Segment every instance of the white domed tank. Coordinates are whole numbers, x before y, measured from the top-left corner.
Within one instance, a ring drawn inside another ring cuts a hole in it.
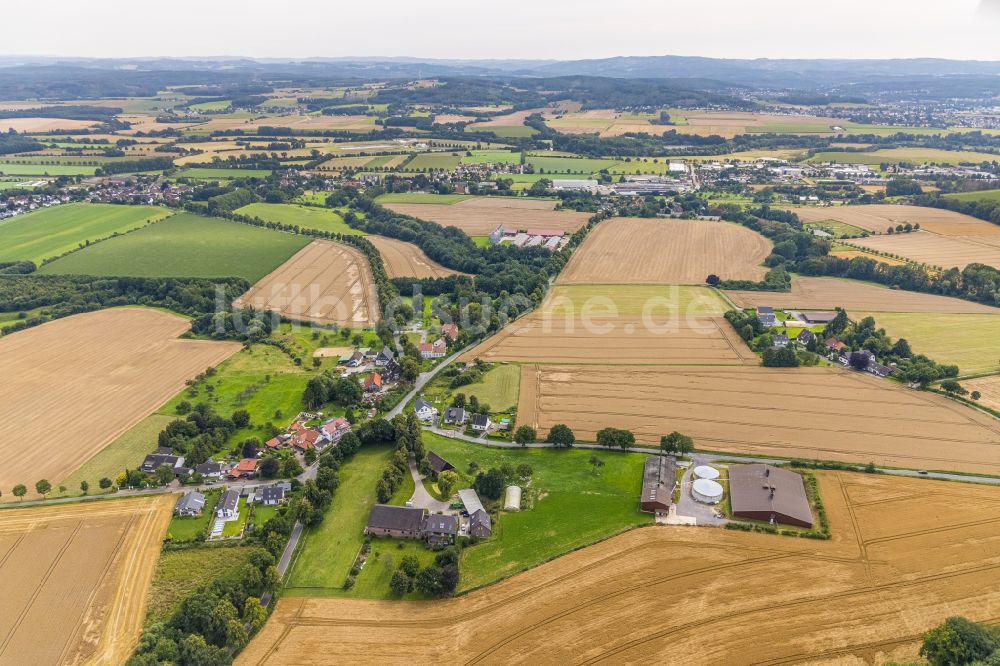
[[[717,504],[723,499],[723,487],[715,481],[707,479],[698,479],[693,483],[692,490],[692,495],[695,500],[707,504]]]
[[[694,468],[693,473],[697,479],[702,479],[715,480],[719,478],[720,474],[718,470],[713,467],[706,465],[701,465]]]

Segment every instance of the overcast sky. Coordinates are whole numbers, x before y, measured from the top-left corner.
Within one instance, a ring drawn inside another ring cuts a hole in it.
[[[108,57],[236,55],[258,57],[411,56],[429,58],[483,58],[574,59],[632,55],[698,55],[716,57],[810,57],[877,58],[925,57],[1000,60],[1000,0],[841,0],[832,3],[807,0],[507,0],[375,0],[368,2],[326,0],[170,0],[156,5],[132,0],[24,0],[4,3],[0,11],[0,53]]]

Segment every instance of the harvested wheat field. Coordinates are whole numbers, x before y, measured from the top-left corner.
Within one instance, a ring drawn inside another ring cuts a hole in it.
[[[411,243],[383,236],[373,235],[367,237],[378,250],[383,260],[387,272],[390,278],[403,277],[430,278],[440,278],[459,273],[444,267],[430,259],[419,247]]]
[[[823,459],[891,466],[994,474],[1000,467],[1000,421],[934,394],[911,390],[869,375],[836,368],[801,368],[791,371],[767,368],[704,367],[700,368],[524,365],[522,369],[518,421],[546,432],[554,424],[565,423],[575,431],[578,439],[593,441],[598,430],[610,426],[631,429],[641,443],[658,443],[661,435],[676,430],[692,436],[700,449],[756,455]]]
[[[1000,375],[992,375],[968,380],[962,380],[961,384],[970,394],[974,391],[980,392],[981,396],[978,403],[990,408],[1000,411]]]
[[[789,208],[804,222],[818,222],[834,220],[877,233],[885,233],[888,227],[894,227],[900,224],[920,224],[922,230],[946,236],[1000,236],[1000,226],[959,213],[943,209],[916,206],[885,204],[869,204],[871,205]]]
[[[704,528],[660,526],[635,530],[565,556],[483,590],[440,602],[361,601],[342,599],[281,598],[267,625],[236,660],[242,666],[321,664],[332,662],[379,665],[420,663],[505,664],[628,664],[677,663],[715,665],[808,663],[865,664],[916,660],[922,634],[949,615],[962,615],[976,621],[995,621],[1000,592],[1000,492],[994,487],[848,473],[818,473],[819,486],[833,538],[823,541]],[[626,622],[608,621],[617,617],[633,618]]]
[[[861,311],[875,312],[960,313],[1000,314],[1000,309],[956,298],[893,289],[869,283],[844,279],[798,276],[793,278],[790,292],[735,291],[727,290],[726,294],[739,308],[755,308],[762,305],[780,308],[826,309],[843,307],[850,313]]]
[[[0,363],[5,381],[0,382],[0,479],[5,501],[11,496],[6,491],[16,483],[31,485],[42,477],[54,482],[67,476],[119,435],[133,426],[183,388],[187,380],[240,350],[240,343],[177,339],[191,327],[187,319],[160,311],[137,308],[117,308],[67,317],[0,338]]]
[[[760,264],[771,251],[771,243],[761,235],[735,224],[696,220],[623,218],[612,218],[599,223],[575,252],[557,279],[557,284],[652,284],[704,284],[708,274],[715,274],[724,279],[760,280],[767,270]]]
[[[507,197],[477,197],[449,205],[433,204],[383,204],[388,208],[398,213],[437,223],[443,226],[454,226],[471,236],[486,236],[500,225],[512,230],[541,229],[562,231],[570,233],[585,225],[591,214],[571,211],[554,211],[557,202],[550,200],[518,199]]]
[[[10,508],[0,511],[0,578],[4,590],[0,613],[0,664],[123,664],[134,648],[142,629],[147,593],[176,498],[172,493],[152,497],[69,504],[39,508]]]
[[[236,300],[235,305],[275,311],[289,318],[353,327],[372,327],[379,319],[377,295],[367,259],[361,252],[347,245],[325,240],[314,240],[274,271],[255,284],[249,291]]]
[[[904,257],[913,261],[933,266],[939,266],[946,269],[954,267],[961,269],[971,263],[979,263],[1000,268],[1000,235],[993,241],[991,237],[975,236],[945,236],[923,231],[902,234],[873,236],[861,239],[852,239],[850,243],[861,247]]]
[[[876,254],[870,251],[852,248],[850,249],[836,249],[829,252],[829,256],[847,259],[853,259],[859,257],[870,259],[877,262],[892,265],[906,265],[907,261]]]
[[[0,120],[0,131],[5,132],[13,131],[23,133],[83,130],[98,124],[98,121],[55,118],[10,118]]]

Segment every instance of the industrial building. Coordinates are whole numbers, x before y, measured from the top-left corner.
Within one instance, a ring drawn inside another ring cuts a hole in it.
[[[640,511],[655,513],[663,513],[668,512],[672,501],[672,495],[675,485],[675,458],[667,456],[649,456],[645,462],[643,480],[640,502]]]
[[[729,484],[732,513],[734,517],[751,519],[810,528],[814,523],[802,477],[797,473],[765,464],[747,464],[745,465],[730,465],[729,470]]]

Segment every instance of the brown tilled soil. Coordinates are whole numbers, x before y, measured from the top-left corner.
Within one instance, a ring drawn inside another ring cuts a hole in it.
[[[987,236],[946,236],[923,231],[909,233],[873,236],[847,241],[851,244],[904,257],[910,260],[947,269],[954,267],[961,269],[971,263],[980,263],[1000,268],[1000,245]]]
[[[375,246],[381,255],[387,272],[390,278],[403,277],[430,278],[439,278],[457,274],[457,272],[440,265],[429,258],[419,247],[414,244],[395,239],[377,235],[372,235],[367,237]]]
[[[761,235],[735,224],[696,220],[621,218],[612,218],[599,223],[575,252],[557,280],[559,284],[611,283],[616,284],[704,284],[708,275],[715,274],[724,279],[761,279],[766,270],[761,264],[771,250],[771,243]]]
[[[620,315],[611,320],[594,319],[591,326],[581,317],[546,317],[541,313],[532,313],[506,327],[465,354],[461,360],[507,361],[559,363],[648,365],[652,364],[675,365],[758,365],[759,359],[723,318],[668,317],[649,318],[650,326],[639,316]]]
[[[4,380],[0,384],[0,485],[3,501],[11,500],[10,487],[21,482],[32,488],[35,481],[44,478],[54,482],[65,477],[117,437],[184,388],[185,381],[228,357],[240,348],[240,343],[177,339],[191,327],[188,320],[165,312],[138,308],[116,308],[59,319],[0,339],[0,366]]]
[[[385,207],[402,214],[434,222],[444,226],[454,226],[471,236],[486,236],[499,226],[514,230],[541,229],[562,231],[570,233],[582,227],[592,215],[570,211],[554,211],[555,202],[542,200],[523,200],[498,197],[469,199],[451,205],[429,204],[385,204]]]
[[[116,664],[125,662],[134,648],[142,628],[148,589],[176,498],[171,494],[153,497],[18,509],[11,508],[0,511],[0,578],[4,590],[0,613],[0,664]]]
[[[323,240],[315,240],[257,283],[236,301],[237,305],[251,305],[256,308],[277,311],[288,318],[353,327],[371,327],[379,320],[378,301],[368,261],[360,251],[344,244]]]
[[[819,473],[820,490],[833,538],[825,541],[706,528],[661,526],[639,529],[570,554],[491,587],[455,599],[433,602],[364,601],[341,599],[281,599],[264,630],[236,659],[241,666],[338,663],[387,665],[420,663],[477,664],[788,664],[795,663],[862,664],[916,661],[922,634],[949,615],[963,615],[978,621],[995,621],[1000,592],[1000,490],[993,487],[849,473]]]
[[[910,390],[866,374],[835,368],[801,368],[790,370],[755,367],[644,367],[523,365],[517,423],[535,426],[539,432],[547,432],[553,424],[566,423],[581,440],[594,441],[597,430],[610,426],[631,429],[640,443],[657,444],[663,434],[677,430],[693,437],[698,448],[744,454],[834,460],[863,464],[872,461],[879,465],[995,474],[1000,467],[1000,422],[938,395]]]
[[[956,298],[891,289],[862,282],[829,278],[805,277],[794,277],[790,292],[732,291],[725,292],[736,305],[742,308],[754,308],[761,305],[780,308],[829,309],[842,306],[850,313],[857,311],[871,311],[1000,314],[1000,309]]]

